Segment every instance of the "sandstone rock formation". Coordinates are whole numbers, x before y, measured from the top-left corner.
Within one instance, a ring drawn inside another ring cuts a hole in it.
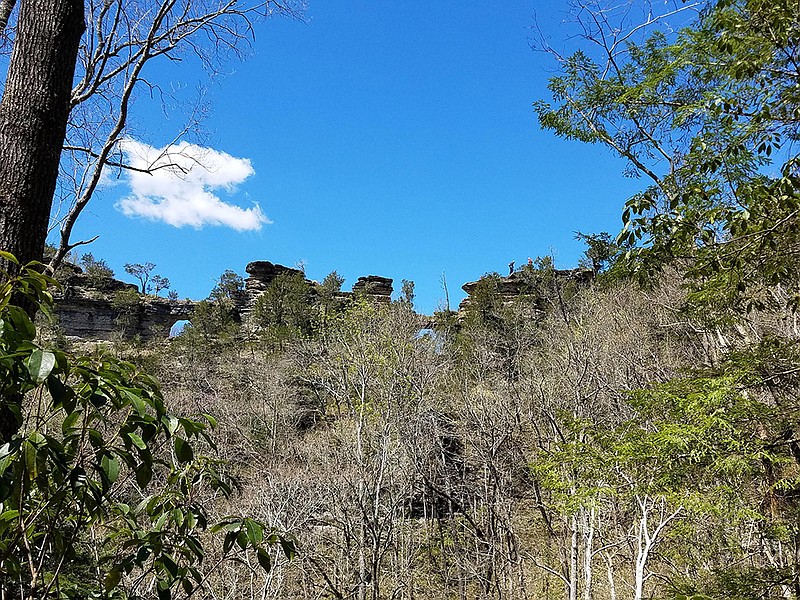
[[[195,304],[187,300],[175,300],[138,294],[136,285],[125,283],[112,278],[97,278],[81,273],[79,268],[72,266],[73,274],[66,277],[61,292],[55,295],[55,311],[59,326],[67,336],[93,340],[110,340],[121,334],[128,339],[138,336],[142,339],[167,338],[171,327],[178,321],[190,318]],[[127,308],[125,316],[114,301],[119,292],[127,292],[133,301]],[[126,326],[120,325],[123,315]]]
[[[243,316],[251,312],[259,296],[264,293],[275,278],[284,273],[292,273],[304,276],[303,271],[267,261],[255,261],[247,264],[246,269],[248,276],[245,280],[245,290],[243,299],[239,309]],[[363,294],[381,303],[387,303],[391,301],[393,279],[374,275],[368,275],[357,280],[352,289],[352,294]],[[319,284],[306,278],[305,280],[313,294]],[[343,300],[350,297],[350,293],[342,292],[337,296]]]
[[[544,296],[549,290],[536,289],[540,287],[536,282],[536,272],[527,267],[523,268],[505,277],[494,274],[495,292],[500,295],[504,303],[509,302],[521,296],[542,296],[533,299],[537,301],[544,301]],[[556,280],[560,283],[572,283],[580,285],[590,282],[595,277],[591,270],[578,268],[565,270],[554,269],[552,273]],[[459,304],[459,313],[463,313],[468,307],[481,280],[465,283],[461,288],[469,295]]]
[[[137,286],[107,277],[85,275],[77,265],[66,264],[62,268],[63,289],[56,296],[56,313],[61,328],[67,336],[93,340],[111,340],[121,335],[126,338],[139,337],[144,340],[166,338],[172,326],[179,320],[190,320],[196,303],[186,300],[174,300],[148,295],[139,294]],[[303,274],[300,270],[267,261],[253,261],[246,266],[245,290],[236,301],[236,310],[240,318],[245,317],[251,312],[256,301],[279,275],[286,273]],[[358,278],[352,292],[342,292],[336,295],[344,302],[354,294],[362,294],[381,303],[390,303],[392,291],[392,279],[374,275]],[[312,295],[317,291],[318,283],[305,279]],[[126,305],[122,308],[119,302],[120,294],[126,295]]]
[[[375,300],[382,303],[390,303],[393,290],[393,279],[374,275],[369,275],[364,277],[359,278],[352,288],[352,294],[362,294]]]
[[[249,314],[252,310],[259,296],[264,293],[275,278],[284,273],[291,273],[305,275],[300,270],[273,263],[269,261],[254,261],[247,264],[246,269],[248,276],[245,280],[245,289],[241,304],[237,307],[241,315]],[[305,279],[309,286],[313,285],[312,281]]]

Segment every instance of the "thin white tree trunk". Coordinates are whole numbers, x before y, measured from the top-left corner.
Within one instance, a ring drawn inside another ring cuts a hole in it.
[[[573,515],[570,522],[571,528],[570,558],[569,565],[568,596],[569,600],[577,600],[578,574],[578,557],[579,553],[578,538],[578,530],[577,517]]]
[[[615,581],[613,567],[613,562],[610,554],[604,552],[604,558],[606,562],[606,569],[607,577],[609,585],[609,600],[617,600]]]
[[[644,585],[648,577],[646,567],[652,550],[656,544],[659,536],[662,531],[671,521],[675,519],[682,510],[681,506],[671,513],[666,515],[666,501],[663,497],[655,500],[646,495],[642,498],[636,498],[640,511],[640,516],[637,534],[637,555],[635,561],[634,600],[642,600],[644,592]],[[659,508],[658,522],[652,532],[650,530],[649,517],[654,508],[656,502]]]
[[[584,600],[591,600],[592,596],[592,582],[593,576],[592,561],[594,552],[593,545],[595,530],[596,509],[593,507],[587,511],[583,508],[584,532]]]

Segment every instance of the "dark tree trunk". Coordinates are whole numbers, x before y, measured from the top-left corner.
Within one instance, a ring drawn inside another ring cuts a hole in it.
[[[13,253],[23,263],[42,258],[51,206],[58,176],[59,162],[70,109],[70,95],[80,39],[85,28],[83,0],[20,0],[15,41],[9,65],[5,88],[0,106],[0,249]],[[19,428],[19,411],[22,400],[17,394],[0,398],[0,443],[8,441]],[[0,262],[0,267],[10,269],[11,265]],[[2,4],[13,7],[13,1]]]
[[[83,0],[20,0],[16,37],[9,65],[5,88],[0,106],[0,248],[16,255],[22,264],[32,260],[41,260],[52,201],[56,186],[61,149],[64,141],[70,108],[70,96],[79,44],[85,26]]]
[[[12,12],[16,3],[16,0],[0,0],[0,35],[3,35],[7,26]]]

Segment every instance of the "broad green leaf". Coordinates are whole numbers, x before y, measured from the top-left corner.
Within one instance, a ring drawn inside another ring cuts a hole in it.
[[[223,554],[227,554],[231,549],[233,545],[236,540],[238,533],[237,531],[228,531],[225,536],[223,543]]]
[[[269,572],[271,568],[271,558],[268,552],[262,548],[257,548],[257,558],[260,565],[265,572]]]
[[[36,335],[36,330],[34,325],[25,311],[18,307],[10,304],[6,309],[11,322],[11,326],[18,335],[22,335],[24,340],[33,340]]]
[[[194,456],[192,447],[188,442],[177,436],[174,440],[174,446],[176,458],[181,462],[190,462]]]
[[[280,539],[280,544],[285,556],[291,560],[295,557],[296,553],[296,549],[295,545],[292,541],[282,537]]]
[[[65,385],[59,378],[52,374],[47,377],[47,386],[53,401],[53,407],[57,408],[66,404],[75,394],[73,390]]]
[[[157,588],[157,592],[158,600],[171,600],[171,590],[168,582],[162,580],[158,582]]]
[[[147,463],[143,462],[137,467],[135,477],[136,475],[136,481],[138,486],[143,489],[147,486],[152,478],[152,470],[151,466]]]
[[[62,432],[65,436],[69,434],[70,430],[72,430],[83,412],[77,410],[72,412],[66,417],[62,423]]]
[[[146,450],[147,446],[140,436],[137,434],[132,432],[128,434],[128,436],[134,445],[141,450]]]
[[[179,420],[175,417],[171,415],[164,415],[161,419],[162,423],[166,428],[167,431],[170,436],[174,434],[177,429],[179,425]]]
[[[0,250],[0,257],[4,259],[17,265],[19,265],[19,262],[17,258],[12,254],[8,252]]]
[[[245,519],[245,526],[250,543],[254,546],[260,545],[263,539],[263,529],[261,525],[251,519]]]
[[[122,574],[120,570],[114,569],[107,574],[105,578],[104,585],[106,592],[111,592],[117,587],[121,580]]]
[[[31,355],[27,361],[27,367],[30,375],[36,384],[40,384],[47,379],[56,363],[55,356],[52,352],[36,349]]]
[[[118,460],[114,457],[108,454],[104,454],[101,460],[101,468],[107,479],[110,483],[114,483],[118,478],[120,470],[120,465]]]
[[[161,561],[160,561],[167,571],[173,578],[177,578],[179,568],[177,564],[174,560],[170,555],[165,553],[161,557]]]
[[[15,519],[19,516],[19,510],[7,510],[7,511],[0,513],[0,522],[4,522],[9,521]]]

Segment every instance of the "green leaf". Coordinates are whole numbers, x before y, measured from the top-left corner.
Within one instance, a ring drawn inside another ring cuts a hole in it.
[[[2,475],[6,470],[13,462],[15,453],[11,451],[11,447],[9,443],[5,443],[0,449],[0,475]]]
[[[30,356],[27,361],[27,367],[30,375],[36,384],[40,384],[47,379],[56,363],[55,356],[52,352],[36,349]]]
[[[121,571],[115,569],[106,574],[104,585],[106,592],[110,592],[114,590],[120,582],[122,575]]]
[[[189,462],[194,459],[193,449],[189,443],[181,438],[177,437],[174,440],[174,446],[176,458],[181,462]]]
[[[261,548],[257,548],[257,558],[260,565],[265,572],[269,572],[271,568],[271,558],[268,552]]]
[[[183,587],[184,591],[187,595],[191,595],[192,594],[194,590],[194,586],[190,579],[186,578],[185,578],[181,580],[181,586]]]
[[[158,600],[171,600],[171,590],[168,583],[162,580],[158,582],[157,589]]]
[[[295,557],[296,553],[296,549],[295,545],[292,541],[282,537],[280,539],[280,544],[284,554],[290,561]]]
[[[255,521],[251,519],[246,519],[244,523],[248,538],[250,542],[254,547],[260,545],[263,539],[263,529],[261,525]]]
[[[25,465],[29,479],[32,480],[36,478],[38,473],[36,458],[37,451],[35,446],[29,441],[27,440],[23,443],[22,448]]]
[[[47,386],[53,401],[53,407],[57,408],[62,406],[70,400],[74,395],[74,391],[68,387],[57,377],[51,374],[51,375],[47,377]]]
[[[6,309],[14,331],[24,339],[30,341],[34,339],[36,335],[36,330],[34,325],[25,311],[18,307],[10,304]]]
[[[167,571],[173,578],[177,578],[179,568],[177,564],[174,560],[170,555],[165,553],[161,558],[161,562],[164,567]]]
[[[236,540],[238,533],[236,530],[231,530],[226,533],[223,543],[223,554],[227,554],[231,549],[233,545]]]
[[[62,423],[62,431],[63,435],[67,436],[74,427],[82,413],[77,410],[72,412],[66,417]]]
[[[134,445],[141,450],[147,449],[147,446],[143,440],[138,434],[132,432],[128,434],[128,436]]]
[[[208,413],[202,413],[202,415],[208,422],[212,429],[217,427],[218,422],[217,419],[210,414]]]
[[[144,462],[137,467],[135,476],[137,484],[142,490],[148,485],[152,478],[152,468],[148,463]]]
[[[19,266],[19,262],[17,258],[12,254],[8,252],[0,250],[0,258],[2,258]]]
[[[4,522],[12,520],[18,518],[19,514],[19,510],[8,510],[0,514],[0,522]]]
[[[179,424],[179,420],[175,417],[171,415],[164,415],[161,419],[162,423],[165,427],[168,433],[171,437],[176,431]]]
[[[104,454],[101,460],[101,468],[107,479],[110,483],[114,483],[118,478],[120,470],[120,465],[118,460],[114,457],[108,454]]]

